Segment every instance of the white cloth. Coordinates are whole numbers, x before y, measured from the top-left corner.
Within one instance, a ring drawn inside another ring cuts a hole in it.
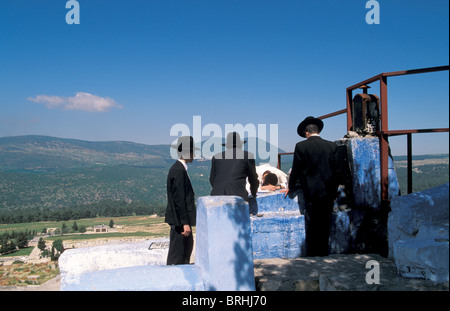
[[[274,174],[277,175],[278,179],[278,184],[276,185],[280,185],[286,188],[287,184],[287,174],[280,170],[275,167],[271,166],[268,162],[267,164],[263,164],[258,166],[256,166],[256,173],[257,173],[260,184],[259,189],[258,187],[258,192],[261,192],[261,187],[263,179],[263,174],[265,171],[269,171]],[[250,195],[250,185],[247,179],[246,188]]]

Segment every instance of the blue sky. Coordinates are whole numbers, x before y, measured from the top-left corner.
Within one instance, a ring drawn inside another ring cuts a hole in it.
[[[297,124],[308,115],[319,116],[345,108],[345,88],[382,72],[448,65],[449,55],[449,1],[445,0],[380,0],[380,24],[368,25],[365,19],[368,9],[364,0],[324,1],[276,0],[80,0],[80,24],[66,24],[66,0],[0,0],[0,137],[33,134],[97,141],[122,140],[148,144],[170,144],[175,138],[170,136],[171,127],[181,122],[192,128],[193,116],[201,116],[203,126],[213,122],[224,129],[225,124],[278,124],[279,147],[290,152],[301,138],[296,133]],[[389,129],[449,127],[449,74],[445,72],[392,78],[388,79]],[[414,154],[449,153],[448,134],[414,134]],[[331,140],[338,139],[346,135],[346,118],[342,115],[325,121],[322,136]],[[393,154],[406,154],[405,137],[391,139]],[[378,92],[377,84],[370,91]]]

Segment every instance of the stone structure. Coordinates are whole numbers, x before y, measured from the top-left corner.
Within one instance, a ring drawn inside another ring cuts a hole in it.
[[[389,238],[389,256],[395,259],[398,271],[403,276],[410,277],[423,278],[439,282],[449,282],[449,183],[423,191],[395,198],[391,202],[391,211],[388,222]]]
[[[286,198],[284,193],[259,193],[257,198],[250,201],[250,205],[239,197],[227,196],[201,197],[197,203],[196,259],[194,265],[165,266],[167,251],[167,241],[148,241],[140,243],[71,250],[65,251],[59,260],[61,273],[61,290],[255,290],[253,258],[257,261],[270,258],[291,259],[302,257],[305,238],[304,216],[299,213],[299,201]],[[373,253],[387,256],[388,248],[395,259],[400,274],[407,276],[419,276],[438,281],[448,281],[448,186],[411,196],[398,197],[399,188],[392,160],[389,164],[389,192],[393,210],[389,217],[389,246],[388,235],[387,212],[381,207],[379,149],[378,138],[365,137],[338,141],[338,145],[348,162],[348,180],[344,181],[346,200],[342,206],[337,206],[333,216],[330,240],[330,254]],[[333,280],[333,285],[325,288],[334,288],[340,281]],[[327,276],[328,281],[334,276]]]
[[[121,244],[109,244],[98,246],[79,248],[66,250],[60,257],[58,261],[62,278],[64,281],[61,285],[62,290],[66,289],[70,290],[77,286],[80,281],[81,276],[98,271],[117,269],[137,266],[156,265],[164,265],[167,255],[168,249],[150,249],[149,245],[151,246],[155,241],[138,242]],[[96,289],[96,283],[95,281],[88,285],[91,286],[84,289]],[[169,240],[165,239],[163,241]]]
[[[297,199],[293,200],[286,198],[284,193],[259,193],[256,200],[250,200],[250,210],[254,213],[251,217],[251,222],[253,254],[254,259],[277,258],[296,258],[302,255],[302,249],[305,239],[304,216],[300,214]]]
[[[358,138],[344,139],[337,142],[343,159],[348,165],[348,172],[343,172],[343,176],[347,174],[348,180],[343,179],[347,199],[342,206],[336,206],[336,210],[333,214],[332,225],[330,237],[330,254],[360,253],[376,253],[387,256],[387,212],[381,208],[380,163],[379,140],[375,137]],[[264,194],[258,193],[257,199],[250,202],[252,230],[252,241],[255,259],[280,258],[296,258],[305,254],[303,249],[305,237],[304,216],[300,214],[298,199],[292,200],[285,198],[284,194]],[[390,199],[399,195],[399,187],[392,160],[389,160],[389,187]]]
[[[380,157],[379,138],[375,137],[359,137],[346,140],[342,140],[341,143],[347,146],[349,154],[349,158],[352,180],[353,207],[369,207],[377,212],[381,206],[381,188],[380,165]],[[389,183],[389,199],[393,199],[399,195],[399,186],[392,159],[389,156],[388,167],[389,171],[388,175]]]
[[[157,241],[117,245],[108,245],[91,248],[74,249],[65,251],[61,256],[59,260],[61,275],[61,290],[172,290],[176,291],[229,290],[255,290],[249,211],[248,203],[239,197],[232,196],[224,197],[202,197],[197,200],[196,264],[190,265],[166,266],[167,248],[151,247]]]
[[[253,257],[249,211],[249,204],[241,198],[236,196],[210,196],[197,199],[196,255],[195,265],[201,268],[205,283],[205,290],[255,290],[253,266]]]

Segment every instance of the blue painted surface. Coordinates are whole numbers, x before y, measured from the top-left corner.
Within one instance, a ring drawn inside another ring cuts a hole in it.
[[[238,290],[251,291],[255,290],[249,209],[248,203],[239,197],[227,196],[217,196],[213,197],[200,197],[197,202],[197,230],[196,263],[192,265],[165,266],[159,265],[147,265],[100,270],[82,269],[82,273],[70,274],[72,268],[77,265],[83,266],[83,256],[78,256],[85,251],[75,249],[70,252],[63,253],[64,258],[61,262],[60,269],[66,272],[61,274],[61,290],[74,291],[80,291],[95,290],[99,291],[120,290],[149,290],[200,291],[207,290],[234,291]]]
[[[332,226],[330,232],[330,254],[344,254],[349,252],[352,247],[351,243],[356,237],[356,233],[353,225],[352,226],[349,212],[345,211],[340,211],[333,213],[332,222]]]
[[[305,235],[304,230],[304,215],[295,214],[281,215],[274,214],[272,215],[265,215],[262,217],[251,216],[252,228],[252,233],[253,255],[255,259],[274,258],[296,258],[302,255],[301,249],[304,243],[304,239]]]
[[[284,193],[275,192],[267,193],[261,192],[257,194],[256,202],[254,199],[249,201],[250,207],[250,211],[252,211],[252,214],[277,213],[290,212],[298,212],[299,210],[297,199],[293,200],[286,198]]]
[[[192,265],[168,266],[148,265],[106,270],[93,271],[81,274],[70,282],[62,280],[60,289],[66,291],[162,291],[201,291],[205,290],[205,284],[199,267]]]
[[[90,271],[61,281],[61,290],[237,290],[255,290],[253,266],[253,259],[274,258],[294,258],[302,256],[305,237],[304,216],[300,214],[297,200],[287,199],[283,193],[259,193],[257,197],[249,204],[239,197],[229,196],[200,197],[197,202],[196,259],[195,265],[165,266],[138,266],[96,271]],[[380,204],[379,147],[377,138],[358,138],[349,140],[349,148],[351,155],[355,205],[377,208]],[[350,247],[351,241],[355,239],[358,223],[362,218],[356,213],[343,211],[334,213],[331,236],[331,253],[345,253]],[[392,161],[390,161],[389,188],[391,198],[398,194],[398,184]]]
[[[377,210],[380,206],[381,200],[380,171],[380,161],[379,142],[378,138],[365,137],[363,138],[354,138],[344,141],[348,147],[351,164],[351,171],[353,178],[353,189],[354,203],[353,210],[345,211],[340,211],[333,213],[332,224],[330,236],[330,253],[334,254],[351,252],[361,246],[354,243],[360,243],[358,236],[361,227],[361,223],[368,220],[366,214],[371,215],[364,209],[357,209],[361,207]],[[258,193],[256,200],[250,203],[250,210],[261,217],[251,215],[252,229],[252,241],[255,259],[276,258],[294,258],[304,255],[303,249],[305,238],[304,216],[300,214],[298,202],[294,200],[286,199],[283,193],[262,194]],[[398,196],[399,187],[392,160],[389,157],[389,195],[391,199]]]
[[[205,197],[200,197],[197,201],[196,255],[196,265],[202,268],[205,276],[207,286],[206,290],[228,290],[232,291],[239,290],[255,290],[251,236],[249,209],[248,203],[241,198],[236,196],[209,196]]]
[[[297,199],[293,200],[286,198],[284,193],[258,193],[256,201],[250,201],[250,206],[254,211],[256,205],[257,215],[251,215],[251,222],[253,253],[254,259],[279,258],[296,258],[302,255],[302,248],[304,244],[305,237],[304,226],[304,216],[300,214]]]
[[[254,259],[280,258],[292,259],[300,257],[305,255],[305,232],[304,215],[300,215],[298,204],[296,200],[286,199],[284,193],[271,193],[257,198],[258,206],[263,206],[263,212],[250,217],[251,221],[253,253]],[[338,211],[333,214],[330,236],[330,253],[334,254],[347,253],[352,247],[351,243],[356,237],[356,226],[351,223],[350,211]]]
[[[394,258],[399,274],[406,277],[415,278],[423,278],[438,282],[449,282],[449,242],[448,237],[444,238],[435,237],[435,238],[400,240],[395,242],[393,246]]]
[[[390,249],[389,256],[394,258],[399,274],[409,277],[424,278],[439,282],[448,282],[449,278],[449,182],[443,185],[422,191],[395,198],[391,202],[391,210],[388,221],[389,245]]]
[[[380,167],[380,158],[379,139],[375,137],[366,137],[362,138],[353,138],[348,140],[350,145],[352,165],[353,186],[354,202],[355,206],[371,206],[377,209],[380,205],[381,200]],[[392,159],[389,156],[388,167],[389,171],[388,175],[389,183],[389,200],[399,195],[399,186]]]

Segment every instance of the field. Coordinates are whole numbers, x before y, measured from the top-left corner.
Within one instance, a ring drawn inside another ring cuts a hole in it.
[[[44,228],[61,228],[64,222],[69,229],[71,229],[75,221],[78,227],[83,226],[87,228],[97,225],[109,225],[111,219],[113,221],[115,226],[118,227],[117,237],[132,236],[168,236],[169,232],[169,226],[164,223],[164,217],[146,216],[125,216],[123,217],[100,217],[84,219],[64,221],[35,222],[31,223],[5,224],[0,224],[0,235],[6,231],[10,232],[14,231],[18,232],[27,230],[32,231],[36,230],[40,234]],[[64,240],[78,236],[80,236],[71,234],[58,237]],[[105,234],[94,234],[98,238],[103,235],[110,237],[115,233],[107,233]],[[85,236],[85,239],[89,239],[90,234],[86,233],[81,236]]]
[[[49,243],[56,239],[62,239],[65,245],[69,245],[69,247],[85,243],[86,247],[92,243],[99,244],[114,240],[122,240],[156,238],[169,236],[170,227],[165,223],[163,217],[147,216],[130,216],[126,217],[109,217],[82,219],[76,221],[78,226],[85,226],[88,228],[95,225],[108,224],[112,219],[118,232],[104,233],[89,233],[89,231],[83,234],[70,233],[60,236],[46,237],[45,240]],[[0,287],[17,286],[40,285],[60,274],[57,262],[43,262],[35,263],[27,262],[23,257],[29,256],[35,246],[33,246],[8,255],[0,256]],[[6,231],[31,231],[35,230],[39,233],[45,228],[61,228],[64,222],[71,230],[74,221],[59,222],[47,222],[25,223],[6,225],[0,225],[0,234]],[[16,259],[21,257],[21,261]],[[9,260],[10,264],[6,264]]]

